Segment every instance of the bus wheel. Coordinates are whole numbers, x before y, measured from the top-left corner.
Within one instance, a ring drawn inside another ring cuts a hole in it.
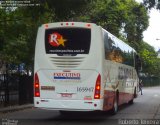
[[[133,104],[134,102],[134,98],[136,98],[136,89],[135,87],[133,97],[129,102],[129,104]]]
[[[134,93],[134,98],[137,98],[137,92],[135,91],[137,91],[135,86]]]
[[[118,94],[116,94],[113,105],[113,108],[111,110],[111,114],[114,115],[118,112]]]
[[[129,101],[129,104],[133,104],[134,100],[133,102],[133,99]]]

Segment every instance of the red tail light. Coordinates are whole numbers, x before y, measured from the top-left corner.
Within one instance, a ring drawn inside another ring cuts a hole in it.
[[[45,24],[45,28],[47,29],[48,28],[48,24]]]
[[[86,26],[90,28],[91,26],[91,24],[86,24]]]
[[[36,97],[40,97],[40,90],[39,81],[38,74],[36,72],[34,79],[34,96]]]
[[[94,99],[100,99],[100,95],[101,83],[101,75],[99,74],[97,78],[95,88]]]

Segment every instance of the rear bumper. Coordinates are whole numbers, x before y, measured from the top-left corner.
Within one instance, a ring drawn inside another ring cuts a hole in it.
[[[101,99],[88,101],[82,100],[58,100],[48,99],[34,98],[34,107],[39,108],[50,110],[58,110],[73,111],[90,111],[99,110],[103,110],[103,100]]]

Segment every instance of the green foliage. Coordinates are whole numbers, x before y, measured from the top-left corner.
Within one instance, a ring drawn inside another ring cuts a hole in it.
[[[143,31],[145,31],[147,29],[148,25],[148,18],[149,18],[146,11],[144,7],[136,3],[130,5],[131,7],[131,8],[127,15],[128,15],[125,24],[124,28],[126,33],[127,33],[127,39],[130,43],[131,47],[132,45],[136,50],[139,49],[139,44],[142,40],[143,38]]]
[[[85,13],[82,14],[80,18],[84,21],[91,22],[93,22],[101,26],[113,34],[119,37],[122,35],[123,35],[126,40],[135,48],[138,49],[138,45],[140,41],[141,43],[143,36],[143,31],[145,31],[148,26],[148,18],[147,11],[144,7],[133,0],[92,0],[92,1],[89,5],[87,9],[86,7]]]
[[[142,42],[140,46],[141,48],[139,51],[139,53],[141,57],[143,62],[142,61],[143,65],[143,72],[146,73],[151,76],[152,75],[156,76],[160,76],[160,71],[159,73],[160,65],[160,59],[157,58],[157,54],[154,49],[153,47],[148,44],[144,42]]]
[[[95,9],[94,11],[91,10],[92,14],[91,12],[91,22],[94,22],[100,25],[115,35],[119,36],[119,31],[122,24],[124,20],[123,20],[124,18],[123,13],[125,12],[124,9],[123,5],[121,4],[119,0],[111,1],[113,0],[100,0],[94,4],[95,7],[91,7]]]
[[[88,0],[46,0],[46,4],[47,4],[49,9],[56,14],[55,15],[54,21],[70,21],[68,20],[72,21],[73,18],[81,13],[86,6],[88,2],[91,2]]]
[[[36,38],[37,30],[40,25],[47,22],[51,22],[51,21],[54,17],[54,13],[51,14],[51,12],[48,8],[47,4],[43,4],[43,6],[37,7],[21,7],[14,10],[15,11],[11,10],[0,9],[0,27],[1,25],[0,33],[1,31],[0,40],[0,48],[1,48],[0,52],[1,58],[5,60],[8,63],[12,63],[17,64],[24,63],[28,66],[26,67],[31,67],[33,64],[34,50]]]

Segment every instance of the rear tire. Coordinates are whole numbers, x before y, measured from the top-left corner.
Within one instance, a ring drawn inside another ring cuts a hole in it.
[[[130,105],[134,103],[134,100],[133,102],[134,99],[131,100],[129,102]]]
[[[138,97],[137,96],[136,93],[136,89],[135,87],[133,96],[132,100],[129,101],[129,104],[133,104],[134,102],[134,98]]]
[[[134,93],[134,98],[137,98],[137,93],[136,92],[137,90],[135,86]]]
[[[118,94],[116,94],[115,97],[113,105],[113,108],[111,110],[111,114],[114,115],[118,112]]]

